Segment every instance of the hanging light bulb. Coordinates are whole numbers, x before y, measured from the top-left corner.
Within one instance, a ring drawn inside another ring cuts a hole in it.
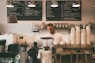
[[[6,7],[14,7],[13,2],[12,0],[8,0],[7,3]]]
[[[58,5],[57,1],[53,0],[50,2],[52,2],[51,7],[58,7]]]
[[[28,3],[28,7],[36,7],[36,5],[34,1],[32,0],[30,0]]]
[[[77,0],[75,0],[77,1],[73,3],[72,6],[73,7],[80,7],[80,2],[79,4]]]

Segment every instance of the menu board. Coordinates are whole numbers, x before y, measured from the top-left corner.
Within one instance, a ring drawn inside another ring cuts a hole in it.
[[[11,13],[12,14],[16,15],[18,20],[42,20],[42,1],[35,1],[36,5],[36,7],[28,7],[28,2],[26,1],[13,1],[13,3],[14,7],[12,8],[7,8],[7,15],[8,17]]]
[[[80,21],[81,19],[81,1],[77,1],[80,3],[80,7],[72,7],[72,4],[77,2],[75,1],[57,1],[58,3],[58,7],[50,7],[51,3],[51,1],[46,1],[46,20],[49,21]]]

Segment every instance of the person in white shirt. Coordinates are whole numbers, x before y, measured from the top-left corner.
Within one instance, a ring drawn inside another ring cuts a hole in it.
[[[51,46],[53,46],[55,44],[56,45],[60,44],[63,40],[62,35],[59,33],[55,32],[55,28],[53,24],[52,23],[48,23],[50,24],[47,24],[47,29],[49,33],[46,34],[45,37],[51,37],[55,40],[53,40],[53,44],[48,44]]]

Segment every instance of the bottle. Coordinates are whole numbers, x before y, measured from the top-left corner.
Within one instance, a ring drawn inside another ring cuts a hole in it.
[[[58,30],[59,26],[58,23],[56,23],[56,27]]]
[[[63,28],[62,27],[61,23],[59,23],[59,29]]]
[[[63,30],[65,26],[63,23],[62,26]]]
[[[66,28],[68,28],[68,24],[66,22],[65,27]]]

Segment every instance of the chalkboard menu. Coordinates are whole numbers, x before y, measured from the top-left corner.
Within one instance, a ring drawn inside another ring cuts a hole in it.
[[[51,3],[51,1],[46,1],[46,20],[49,21],[80,21],[81,19],[81,6],[80,7],[75,7],[77,8],[73,7],[72,8],[72,4],[76,2],[77,1],[58,1],[58,7],[50,7]],[[80,6],[81,4],[81,0],[80,2],[79,0]]]
[[[35,1],[36,5],[36,7],[32,8],[34,7],[28,7],[28,2],[26,1],[14,1],[13,4],[15,7],[13,8],[7,8],[7,16],[9,16],[11,14],[15,14],[16,15],[18,20],[42,20],[42,1]]]

